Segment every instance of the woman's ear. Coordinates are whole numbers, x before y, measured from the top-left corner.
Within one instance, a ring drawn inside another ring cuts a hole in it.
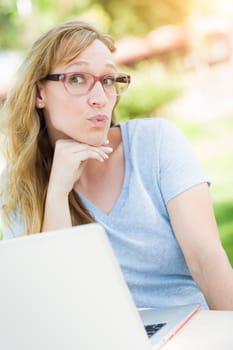
[[[37,86],[36,91],[37,89],[36,94],[36,107],[39,109],[41,109],[45,107],[45,103],[43,98],[42,95],[42,87],[40,83],[38,83]]]

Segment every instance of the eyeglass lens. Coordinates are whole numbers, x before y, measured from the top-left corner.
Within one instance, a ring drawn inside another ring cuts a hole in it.
[[[100,81],[105,92],[111,95],[119,95],[124,92],[127,88],[129,84],[129,79],[127,75],[112,74],[106,75],[100,78],[96,78],[90,74],[86,73],[67,73],[64,78],[64,82],[68,91],[72,94],[78,94],[82,95],[88,93],[93,87],[96,81]]]

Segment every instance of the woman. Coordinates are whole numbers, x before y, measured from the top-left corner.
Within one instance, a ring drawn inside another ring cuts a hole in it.
[[[130,82],[130,76],[118,72],[112,54],[115,48],[110,37],[99,32],[94,26],[84,22],[74,20],[59,24],[40,37],[31,48],[21,68],[19,76],[5,103],[3,125],[6,131],[7,150],[6,155],[6,168],[2,181],[2,214],[4,225],[4,238],[11,238],[17,235],[52,230],[97,221],[105,227],[137,307],[158,307],[199,302],[205,308],[233,310],[233,278],[232,269],[221,245],[208,189],[208,180],[202,172],[186,139],[170,122],[160,118],[134,119],[114,127],[112,118],[114,109],[119,97],[127,88]]]

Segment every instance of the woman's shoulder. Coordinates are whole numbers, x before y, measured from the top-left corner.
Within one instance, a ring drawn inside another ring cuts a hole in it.
[[[167,135],[172,136],[173,133],[176,133],[177,128],[174,123],[167,119],[163,117],[159,117],[151,117],[139,118],[131,119],[120,124],[121,128],[124,133],[128,135],[129,139],[142,139],[149,141],[150,138],[157,141],[156,143],[161,141],[164,137],[167,138]]]
[[[134,130],[140,129],[138,130],[147,129],[149,132],[150,130],[153,132],[163,129],[169,129],[174,127],[174,125],[171,121],[164,117],[161,117],[158,116],[154,117],[150,117],[138,118],[130,119],[122,123],[120,123],[121,127],[122,128],[126,128],[129,130]]]
[[[129,119],[119,124],[122,125],[135,126],[135,125],[139,126],[144,125],[146,126],[151,125],[160,126],[158,125],[164,124],[171,123],[169,120],[164,117],[158,116],[148,117],[144,116],[146,117],[141,117]]]

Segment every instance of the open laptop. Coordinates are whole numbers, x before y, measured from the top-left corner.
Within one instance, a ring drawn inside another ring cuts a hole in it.
[[[198,305],[191,305],[158,311],[150,309],[143,310],[140,315],[136,308],[122,274],[104,229],[99,224],[89,224],[72,228],[31,235],[0,242],[0,349],[9,350],[134,350],[146,350],[159,348],[198,310]],[[142,319],[146,323],[146,327],[142,324]],[[158,331],[154,333],[156,326]]]

